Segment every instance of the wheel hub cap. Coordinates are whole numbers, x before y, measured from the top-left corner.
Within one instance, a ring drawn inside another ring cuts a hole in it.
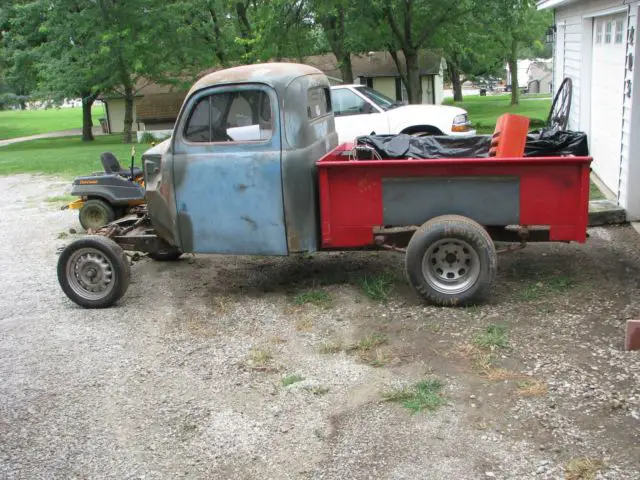
[[[427,250],[423,258],[422,270],[426,281],[433,288],[441,293],[452,294],[461,293],[473,286],[480,273],[480,264],[478,254],[466,241],[455,239],[443,239],[431,245]]]
[[[114,270],[111,261],[101,252],[95,249],[85,248],[87,249],[80,249],[71,256],[67,264],[67,272],[70,285],[77,294],[87,299],[100,299],[110,293],[114,285]]]

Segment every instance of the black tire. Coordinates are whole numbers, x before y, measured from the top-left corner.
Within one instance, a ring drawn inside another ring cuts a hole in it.
[[[79,211],[79,219],[80,223],[85,230],[94,229],[98,229],[115,220],[115,213],[113,207],[108,203],[99,199],[91,199],[86,201]]]
[[[405,267],[409,282],[421,297],[428,302],[443,306],[463,306],[479,302],[486,298],[491,289],[497,270],[497,256],[495,246],[487,231],[478,223],[466,217],[454,215],[447,215],[432,219],[421,226],[412,237],[407,248]]]
[[[60,255],[57,267],[57,275],[60,286],[69,299],[78,305],[85,308],[104,308],[112,306],[125,294],[128,288],[131,274],[129,261],[122,248],[112,240],[101,236],[89,236],[74,241],[65,248]],[[100,285],[94,280],[97,274],[99,279],[104,278],[109,278],[108,285],[103,292],[97,292],[89,288],[85,288],[87,279],[93,286]]]
[[[165,262],[176,261],[180,258],[183,253],[182,251],[176,248],[170,248],[170,249],[149,253],[146,255],[150,258],[156,261],[163,261]]]

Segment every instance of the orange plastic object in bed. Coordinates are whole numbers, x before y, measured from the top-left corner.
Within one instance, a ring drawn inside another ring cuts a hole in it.
[[[518,158],[524,156],[525,148],[529,126],[529,118],[524,116],[512,114],[504,114],[498,118],[494,133],[492,137],[491,146],[489,154],[490,157],[505,158]]]

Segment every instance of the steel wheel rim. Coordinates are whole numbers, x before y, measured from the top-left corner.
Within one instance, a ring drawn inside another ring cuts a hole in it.
[[[85,211],[84,220],[91,228],[98,228],[106,224],[107,216],[99,207],[93,207]]]
[[[461,293],[469,289],[477,280],[480,275],[480,259],[476,250],[463,240],[451,238],[447,238],[438,241],[429,246],[423,257],[422,264],[422,273],[429,286],[440,293],[453,295]]]
[[[69,284],[72,290],[79,296],[87,300],[99,300],[105,297],[114,289],[115,283],[115,273],[113,265],[110,259],[99,250],[91,248],[82,248],[73,253],[67,262],[66,267],[66,272]]]

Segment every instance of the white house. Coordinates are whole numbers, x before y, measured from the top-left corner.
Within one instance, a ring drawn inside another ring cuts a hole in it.
[[[569,128],[587,132],[593,163],[593,171],[610,192],[606,192],[625,209],[630,220],[640,220],[640,65],[636,65],[640,44],[637,38],[640,0],[538,0],[538,9],[553,9],[555,27],[553,79],[554,90],[558,89],[564,77],[570,77],[574,83]]]

